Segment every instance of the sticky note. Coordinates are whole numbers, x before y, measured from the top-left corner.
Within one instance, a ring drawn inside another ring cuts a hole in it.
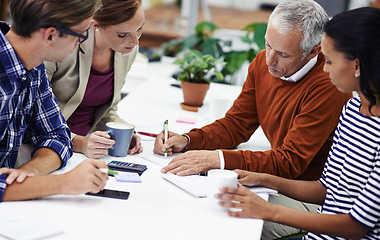
[[[193,118],[182,117],[178,117],[176,121],[176,122],[183,123],[191,124],[195,124],[197,120]]]
[[[138,173],[127,172],[123,172],[123,174],[114,175],[114,179],[115,178],[117,182],[130,182],[141,183],[142,181]]]

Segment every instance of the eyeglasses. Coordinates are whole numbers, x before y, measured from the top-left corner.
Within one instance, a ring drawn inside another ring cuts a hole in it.
[[[89,28],[85,31],[85,35],[78,33],[68,29],[62,27],[58,27],[54,26],[44,25],[45,26],[41,26],[41,28],[45,28],[54,27],[59,31],[66,34],[73,36],[78,37],[79,41],[79,43],[83,43],[88,38],[88,34]]]

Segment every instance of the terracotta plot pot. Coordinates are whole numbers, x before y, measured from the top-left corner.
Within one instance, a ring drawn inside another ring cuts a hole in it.
[[[182,82],[181,87],[183,91],[184,101],[181,105],[182,106],[183,105],[197,108],[202,106],[205,97],[210,85],[209,83],[203,84],[198,83]],[[187,110],[193,111],[194,110],[188,109],[184,109]]]

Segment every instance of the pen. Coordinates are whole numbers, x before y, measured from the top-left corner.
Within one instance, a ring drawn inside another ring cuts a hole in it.
[[[120,172],[115,170],[112,170],[104,168],[99,168],[100,171],[107,174],[112,175],[122,175],[124,174]]]
[[[143,135],[153,137],[157,137],[158,135],[157,134],[144,132],[139,131],[136,133]]]
[[[168,138],[168,121],[167,119],[164,123],[164,144],[165,144]],[[166,149],[164,153],[165,159],[167,156],[168,150]]]

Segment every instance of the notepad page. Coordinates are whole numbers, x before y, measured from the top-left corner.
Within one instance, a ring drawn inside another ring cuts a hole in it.
[[[162,174],[162,177],[180,188],[194,196],[199,198],[203,197],[207,197],[206,188],[205,190],[206,184],[206,177],[197,175],[181,176],[179,176],[169,173],[165,174]]]
[[[167,166],[172,159],[176,156],[180,155],[180,153],[175,153],[171,155],[166,157],[166,158],[162,155],[160,155],[152,153],[140,153],[139,156],[144,159],[159,165],[163,167]]]
[[[185,191],[198,198],[207,197],[206,185],[207,183],[207,177],[198,175],[180,176],[168,173],[166,174],[162,174],[162,177],[166,180],[172,183]],[[248,187],[251,191],[257,194],[263,194],[276,195],[279,193],[275,190],[264,187]]]

